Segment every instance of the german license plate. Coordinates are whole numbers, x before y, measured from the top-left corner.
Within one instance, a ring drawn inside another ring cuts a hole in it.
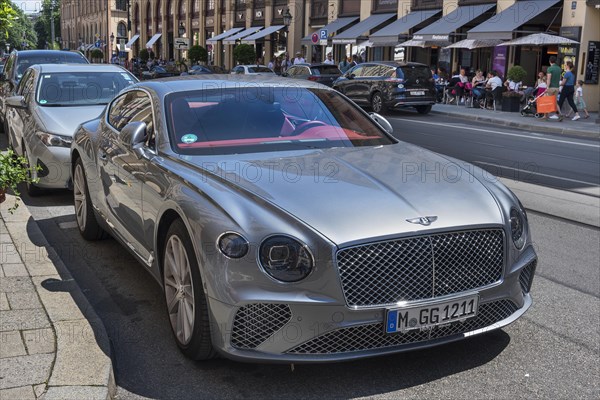
[[[471,318],[477,315],[479,302],[479,294],[474,294],[440,302],[432,303],[421,306],[392,309],[388,310],[386,321],[386,333],[406,332],[413,330],[420,330],[429,328]]]
[[[418,96],[423,96],[425,95],[425,91],[410,91],[411,95]]]

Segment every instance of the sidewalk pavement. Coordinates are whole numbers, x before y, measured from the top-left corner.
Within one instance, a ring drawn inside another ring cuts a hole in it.
[[[50,246],[30,214],[27,207],[22,202],[13,215],[8,213],[8,208],[13,205],[15,197],[7,194],[5,203],[0,204],[0,399],[42,399],[47,400],[62,399],[111,399],[116,389],[110,354],[110,343],[102,321],[98,317],[56,253]]]
[[[435,104],[432,109],[432,113],[435,113],[480,122],[495,124],[543,133],[552,133],[579,136],[600,139],[600,124],[596,122],[600,115],[596,112],[590,112],[590,117],[587,119],[582,118],[577,121],[573,121],[569,118],[565,118],[562,122],[551,120],[545,120],[536,118],[531,115],[523,116],[517,112],[507,112],[467,107],[463,105],[447,104]]]

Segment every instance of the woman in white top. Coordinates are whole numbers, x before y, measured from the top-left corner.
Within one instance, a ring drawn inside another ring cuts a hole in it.
[[[547,88],[546,75],[542,70],[538,74],[538,78],[536,82],[536,86],[535,87],[536,91],[535,95],[538,96],[545,92]]]

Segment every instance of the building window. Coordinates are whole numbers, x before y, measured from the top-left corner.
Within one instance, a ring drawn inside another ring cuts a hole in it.
[[[122,22],[119,22],[117,26],[117,37],[120,38],[126,38],[127,36],[127,31],[126,24]]]
[[[284,15],[286,9],[288,9],[288,1],[286,0],[275,0],[273,3],[273,13],[272,11],[273,21],[274,21],[278,24],[283,24],[283,13]]]
[[[253,7],[253,20],[256,21],[264,21],[265,17],[265,0],[254,0]]]
[[[152,17],[151,6],[150,2],[148,2],[146,8],[146,25],[147,35],[150,36],[152,31]]]
[[[215,0],[205,0],[205,15],[209,17],[214,16],[215,12]]]
[[[127,9],[127,0],[116,0],[115,5],[116,10],[122,11],[126,11]]]
[[[360,15],[360,5],[361,1],[359,0],[345,0],[340,2],[340,15],[353,16],[355,15],[358,16]]]
[[[415,10],[438,9],[442,9],[443,7],[443,0],[412,0],[412,5],[411,9],[414,11]]]
[[[134,13],[134,17],[133,15],[134,21],[135,31],[138,35],[140,32],[140,14],[139,5],[137,4],[135,4]]]
[[[192,7],[192,18],[196,19],[199,18],[200,14],[200,0],[193,0]]]
[[[314,24],[327,23],[328,0],[311,0],[310,23]]]
[[[246,0],[236,0],[235,3],[235,18],[234,20],[237,25],[243,25],[245,24],[246,16]]]
[[[185,0],[179,0],[178,15],[178,19],[181,20],[185,19],[186,15],[186,13]]]
[[[396,12],[398,9],[398,0],[373,0],[373,12]]]

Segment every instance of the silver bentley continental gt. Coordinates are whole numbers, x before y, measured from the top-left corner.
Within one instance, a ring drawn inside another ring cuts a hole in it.
[[[391,125],[378,114],[368,114],[338,92],[315,83],[263,77],[205,75],[145,82],[129,86],[111,101],[100,118],[82,124],[75,133],[71,149],[76,217],[80,232],[88,240],[100,239],[108,232],[128,249],[162,286],[173,336],[183,353],[192,359],[207,359],[219,354],[237,360],[299,363],[348,360],[434,346],[501,328],[518,319],[531,306],[530,290],[537,263],[525,212],[513,193],[480,168],[394,139]]]

